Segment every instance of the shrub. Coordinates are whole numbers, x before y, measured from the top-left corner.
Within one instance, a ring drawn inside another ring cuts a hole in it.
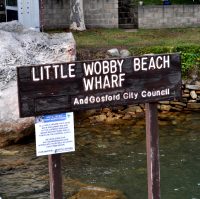
[[[131,54],[136,55],[153,54],[173,53],[178,52],[181,56],[182,70],[182,74],[183,78],[186,78],[188,74],[188,72],[192,70],[193,69],[199,68],[200,70],[200,46],[189,46],[185,45],[187,46],[166,46],[162,47],[158,46],[145,47],[139,48],[132,48],[128,49],[133,53]]]
[[[171,4],[200,4],[200,0],[193,0],[195,1],[191,0],[170,0]],[[163,1],[161,0],[143,0],[144,5],[162,5],[163,3]],[[132,1],[135,5],[139,0],[132,0]]]

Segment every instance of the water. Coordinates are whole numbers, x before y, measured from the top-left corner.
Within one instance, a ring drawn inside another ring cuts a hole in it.
[[[135,125],[114,126],[96,125],[80,125],[76,129],[76,152],[62,155],[63,171],[63,178],[77,179],[81,182],[98,186],[121,190],[128,199],[147,199],[147,185],[145,137],[145,130],[144,121],[140,121]],[[161,199],[200,199],[200,133],[200,113],[193,113],[170,118],[161,120],[159,128],[160,138],[161,187]],[[5,148],[12,151],[15,150],[19,152],[13,156],[0,155],[0,196],[4,199],[44,199],[49,198],[48,171],[47,157],[35,157],[35,143],[31,142],[25,145],[18,145]],[[69,187],[65,186],[65,198],[68,198],[72,191]]]

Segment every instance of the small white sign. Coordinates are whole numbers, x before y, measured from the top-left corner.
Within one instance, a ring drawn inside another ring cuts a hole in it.
[[[50,115],[38,116],[35,119],[36,142],[36,150],[37,156],[47,155],[60,153],[69,152],[75,151],[74,130],[74,121],[73,112],[68,113],[54,114]]]

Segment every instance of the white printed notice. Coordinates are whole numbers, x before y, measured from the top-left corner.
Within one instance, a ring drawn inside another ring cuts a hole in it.
[[[68,113],[54,114],[50,115],[38,116],[35,119],[36,142],[36,150],[37,156],[47,155],[60,153],[69,152],[75,151],[74,130],[74,121],[73,112]]]

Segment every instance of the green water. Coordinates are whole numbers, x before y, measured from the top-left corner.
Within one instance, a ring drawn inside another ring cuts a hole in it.
[[[63,178],[69,177],[73,179],[77,179],[84,183],[120,190],[123,192],[128,199],[147,199],[147,185],[145,137],[145,131],[144,122],[140,122],[134,126],[126,125],[117,126],[93,125],[80,125],[75,129],[76,135],[76,152],[62,155],[63,173]],[[160,153],[161,175],[161,199],[200,199],[200,113],[194,113],[181,116],[182,119],[177,118],[166,122],[161,122],[159,127],[160,139]],[[18,145],[6,148],[9,150],[16,150],[20,152],[14,156],[0,156],[0,196],[4,199],[35,199],[44,199],[49,198],[47,157],[35,157],[35,142],[24,145]],[[11,166],[15,161],[19,161],[18,166]],[[65,192],[66,199],[70,194]]]

